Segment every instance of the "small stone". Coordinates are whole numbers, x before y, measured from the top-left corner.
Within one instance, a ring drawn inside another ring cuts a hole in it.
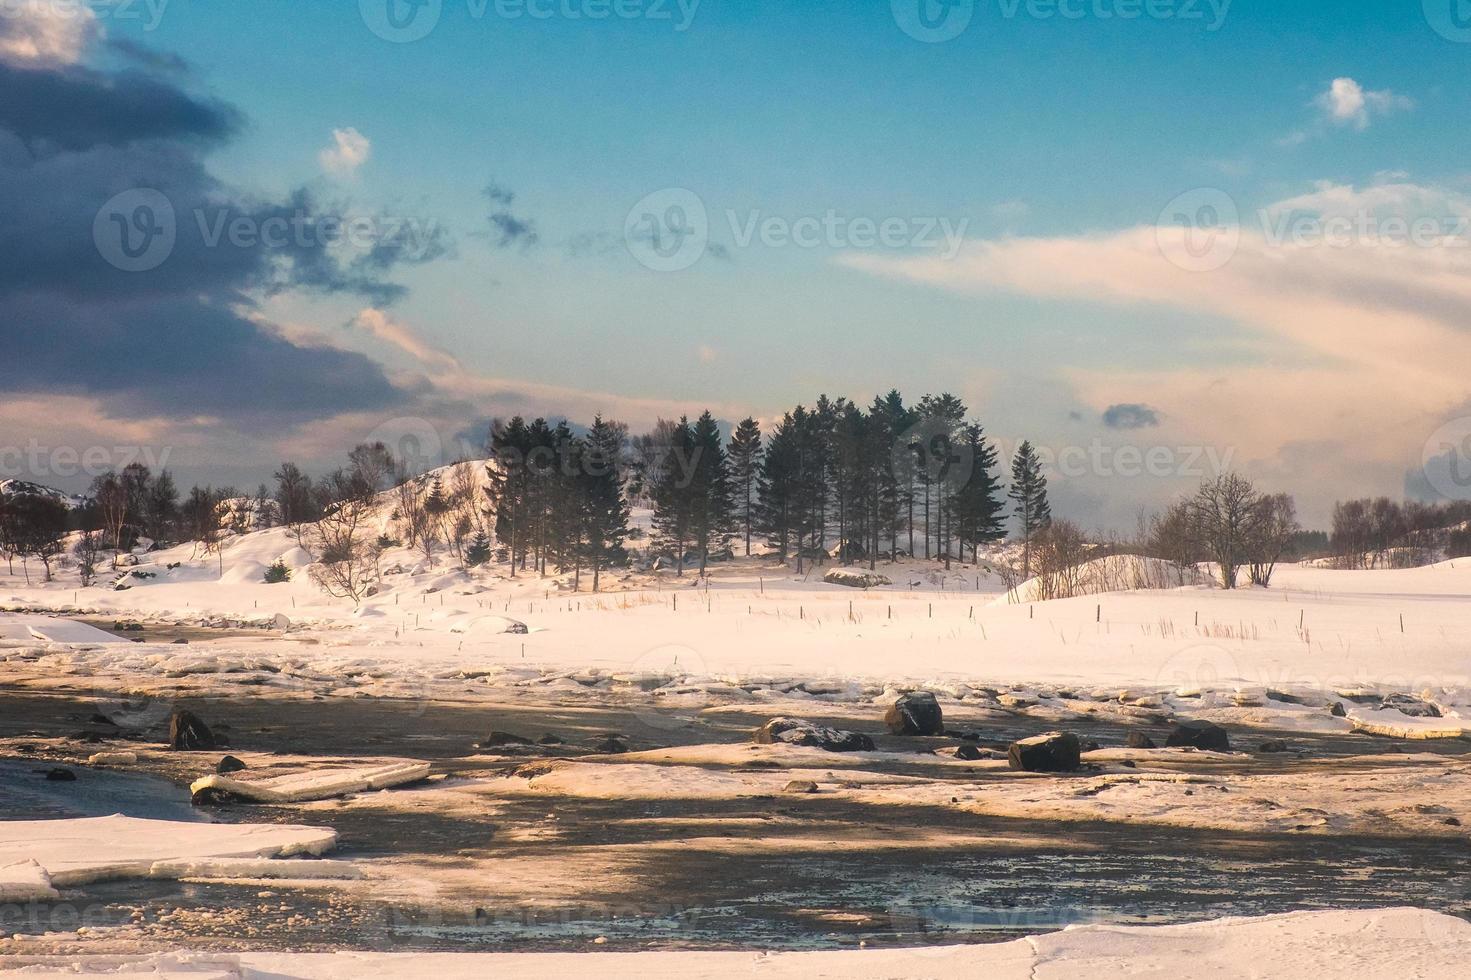
[[[45,775],[46,781],[59,782],[71,782],[76,781],[77,777],[75,773],[69,769],[61,767],[57,767],[46,771]]]
[[[1126,747],[1133,749],[1149,750],[1157,748],[1156,744],[1150,736],[1142,732],[1130,731],[1126,737]]]
[[[217,774],[223,775],[246,770],[247,766],[243,761],[231,755],[225,755],[217,765]]]
[[[818,792],[818,788],[815,782],[804,780],[794,780],[787,783],[783,791],[787,793],[800,793],[809,794]]]
[[[1289,749],[1287,744],[1284,740],[1278,739],[1269,739],[1261,743],[1258,750],[1260,753],[1269,754],[1286,753]]]

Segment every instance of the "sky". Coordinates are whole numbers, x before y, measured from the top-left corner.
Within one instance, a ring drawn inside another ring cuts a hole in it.
[[[1465,85],[1471,62],[1471,13],[1460,0],[1335,3],[1292,0],[368,0],[342,3],[0,0],[0,344],[0,472],[79,491],[97,468],[143,458],[193,481],[254,487],[284,458],[324,470],[356,442],[379,438],[447,458],[477,447],[489,419],[516,414],[624,419],[636,431],[685,412],[768,421],[822,393],[866,402],[886,390],[956,393],[1005,451],[1030,438],[1050,463],[1055,510],[1096,529],[1131,529],[1138,515],[1228,467],[1296,497],[1305,521],[1324,526],[1336,499],[1367,495],[1464,498],[1471,457],[1471,398],[1464,380],[1471,315],[1471,199]]]

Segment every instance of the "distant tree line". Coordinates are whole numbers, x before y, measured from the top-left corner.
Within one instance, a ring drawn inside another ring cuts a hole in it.
[[[1447,501],[1438,503],[1398,502],[1386,497],[1343,501],[1336,504],[1328,550],[1336,565],[1347,568],[1412,567],[1440,557],[1451,558],[1471,556],[1471,501]]]
[[[825,396],[783,414],[767,431],[747,417],[726,438],[711,413],[658,423],[650,434],[630,437],[626,425],[598,418],[580,433],[568,423],[517,417],[493,424],[487,442],[488,467],[465,460],[430,474],[411,474],[383,443],[361,443],[348,454],[348,464],[316,478],[288,460],[273,473],[274,485],[245,495],[231,487],[194,486],[182,497],[167,470],[156,475],[140,464],[96,478],[83,507],[73,510],[46,496],[5,498],[0,510],[0,547],[9,559],[37,557],[49,571],[69,531],[83,531],[74,547],[89,580],[108,551],[114,567],[145,540],[152,548],[192,541],[205,553],[218,553],[225,534],[285,525],[314,560],[313,578],[329,593],[359,601],[379,583],[381,555],[398,544],[418,550],[429,560],[447,550],[466,568],[499,559],[513,575],[571,572],[576,587],[585,571],[596,591],[606,569],[627,565],[631,509],[635,502],[653,509],[653,553],[680,573],[764,544],[780,562],[868,563],[911,556],[942,560],[977,559],[981,547],[1005,537],[1008,516],[1015,516],[1028,556],[1034,538],[1052,523],[1045,476],[1032,445],[1023,442],[1011,463],[1011,487],[1002,485],[997,450],[955,395],[926,395],[911,407],[893,390],[867,405]],[[368,519],[387,500],[394,538]]]

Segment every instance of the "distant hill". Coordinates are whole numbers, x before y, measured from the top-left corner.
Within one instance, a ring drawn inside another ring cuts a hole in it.
[[[57,500],[69,509],[78,509],[87,503],[86,498],[69,495],[52,487],[17,479],[0,480],[0,497],[13,496],[34,496],[47,497]]]

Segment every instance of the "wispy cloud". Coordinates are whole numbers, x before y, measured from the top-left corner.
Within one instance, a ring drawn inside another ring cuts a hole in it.
[[[1147,391],[1160,416],[1187,422],[1195,438],[1238,448],[1261,467],[1306,466],[1309,457],[1291,456],[1290,447],[1307,442],[1337,446],[1335,453],[1313,457],[1316,469],[1334,471],[1337,492],[1396,492],[1406,457],[1416,457],[1428,433],[1465,397],[1463,362],[1471,337],[1471,247],[1450,238],[1413,245],[1366,236],[1343,242],[1289,238],[1277,242],[1260,230],[1244,229],[1234,258],[1213,272],[1189,271],[1190,229],[1146,226],[1077,237],[1003,239],[970,242],[955,260],[847,255],[837,261],[872,273],[974,294],[1005,292],[1062,300],[1157,308],[1192,317],[1235,322],[1255,362],[1225,367],[1182,351],[1179,366],[1147,370],[1060,364],[1058,373],[1072,384],[1082,402],[1108,406],[1117,390]],[[1267,215],[1287,210],[1376,215],[1376,219],[1441,208],[1448,218],[1471,213],[1471,202],[1445,189],[1400,183],[1357,188],[1324,183],[1308,194],[1270,204]]]

